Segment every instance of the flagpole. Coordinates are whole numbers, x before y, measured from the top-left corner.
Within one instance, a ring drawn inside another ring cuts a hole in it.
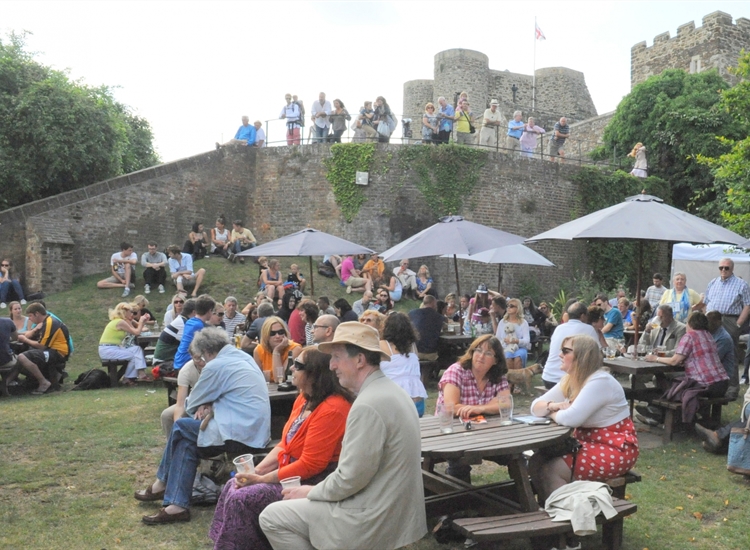
[[[532,84],[532,112],[535,112],[535,94],[536,90],[535,81],[535,67],[536,49],[537,35],[536,37],[537,20],[535,15],[535,23],[534,36],[533,61]]]

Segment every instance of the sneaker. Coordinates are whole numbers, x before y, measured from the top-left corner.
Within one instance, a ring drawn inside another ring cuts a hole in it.
[[[165,289],[163,285],[160,284],[158,287],[158,290],[161,294],[165,293]]]
[[[21,305],[26,305],[27,303],[27,301],[25,299],[21,299],[20,302]]]
[[[236,261],[236,257],[235,254],[230,252],[228,256],[228,260],[233,263]]]
[[[351,286],[347,286],[346,288],[346,292],[347,294],[351,294],[352,290],[352,287]]]
[[[740,384],[743,385],[747,385],[748,383],[748,378],[744,377],[743,376],[740,380]]]
[[[150,285],[148,284],[146,284],[144,288],[145,295],[146,294],[150,294],[151,290]]]
[[[4,303],[0,303],[0,309],[5,309],[7,308],[7,304],[3,302]]]
[[[125,287],[123,291],[122,297],[127,297],[130,293],[130,289],[129,287]]]

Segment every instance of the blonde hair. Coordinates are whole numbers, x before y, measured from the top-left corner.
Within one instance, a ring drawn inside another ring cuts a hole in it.
[[[360,323],[364,323],[363,319],[368,318],[373,318],[373,322],[372,324],[373,328],[377,329],[381,340],[383,339],[383,333],[386,317],[386,316],[376,310],[367,310],[360,316],[359,321]]]
[[[568,343],[573,350],[574,360],[571,370],[561,379],[561,389],[566,398],[572,401],[577,397],[589,377],[603,367],[601,350],[597,341],[587,335],[576,335],[564,339],[562,343],[562,348]]]
[[[515,298],[507,300],[508,305],[512,304],[516,305],[516,320],[511,320],[510,315],[510,309],[507,309],[503,319],[506,322],[510,322],[520,324],[524,321],[523,310],[523,306],[520,300]]]
[[[418,276],[423,269],[424,271],[424,273],[426,278],[430,278],[430,273],[428,268],[427,265],[424,264],[419,267],[417,274]]]
[[[134,304],[127,302],[119,302],[114,308],[109,310],[108,315],[110,320],[120,319],[125,320],[125,313],[133,311]]]
[[[270,333],[274,324],[280,324],[284,330],[287,338],[291,340],[291,336],[287,325],[279,316],[269,316],[264,322],[261,331],[260,343],[268,351],[273,351],[273,350],[270,344]]]
[[[433,103],[432,102],[428,102],[425,106],[425,110],[426,110],[431,107],[434,109],[435,107]]]
[[[139,306],[139,308],[146,308],[150,305],[149,304],[148,298],[147,300],[144,295],[138,295],[133,299],[133,303]]]
[[[633,148],[631,152],[626,156],[631,157],[635,157],[636,154],[639,149],[643,147],[643,144],[640,142],[638,142]]]

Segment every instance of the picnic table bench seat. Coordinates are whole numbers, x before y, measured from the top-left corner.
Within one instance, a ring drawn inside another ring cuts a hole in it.
[[[120,379],[124,374],[127,368],[129,361],[128,359],[115,359],[113,360],[101,360],[102,366],[107,369],[108,375],[109,375],[112,388],[116,388]]]
[[[650,400],[651,405],[665,410],[663,442],[666,444],[671,442],[674,432],[682,422],[681,415],[682,403],[660,398]],[[699,397],[700,406],[698,410],[710,409],[710,419],[717,426],[721,424],[721,412],[722,406],[730,404],[733,400],[725,397],[711,398],[703,397]]]
[[[572,533],[572,527],[570,522],[553,522],[548,514],[544,511],[529,512],[502,516],[456,519],[452,521],[453,528],[477,542],[498,541],[516,539],[521,537],[530,538]],[[618,498],[613,498],[613,502],[617,515],[608,520],[600,513],[596,518],[597,524],[603,524],[602,537],[602,548],[609,550],[620,550],[622,546],[623,525],[624,517],[637,512],[637,504]]]

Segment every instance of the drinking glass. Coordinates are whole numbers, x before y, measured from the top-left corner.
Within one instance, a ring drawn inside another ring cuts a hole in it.
[[[276,381],[277,384],[280,384],[284,382],[285,376],[285,369],[282,365],[281,367],[274,367],[274,377]]]
[[[444,403],[438,406],[438,412],[440,429],[441,433],[447,434],[453,432],[453,420],[455,409],[453,404],[448,404]]]
[[[500,424],[503,426],[512,425],[513,401],[512,395],[508,396],[499,399],[499,408]]]

